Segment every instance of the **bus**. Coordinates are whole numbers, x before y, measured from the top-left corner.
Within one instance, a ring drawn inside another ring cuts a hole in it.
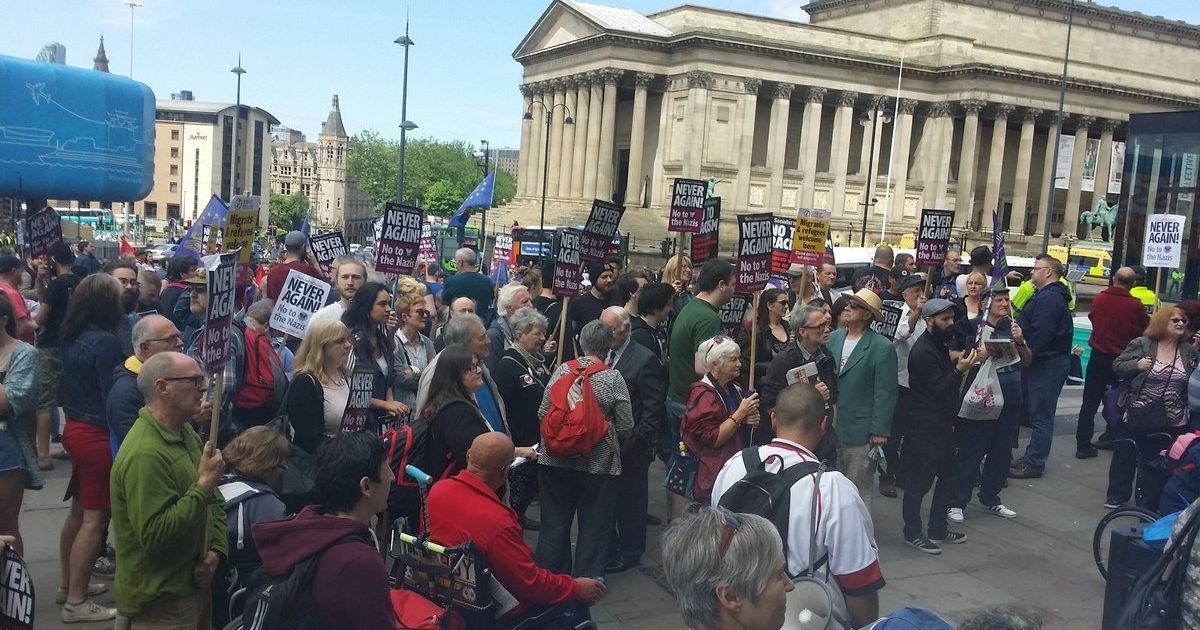
[[[99,209],[81,208],[77,209],[65,208],[54,208],[62,220],[68,222],[75,223],[97,229],[102,222],[104,226],[113,226],[113,221],[112,213],[106,209]]]

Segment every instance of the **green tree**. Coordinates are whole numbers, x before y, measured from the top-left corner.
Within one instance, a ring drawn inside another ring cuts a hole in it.
[[[376,210],[381,209],[386,202],[393,200],[395,189],[399,146],[397,141],[382,138],[376,131],[367,130],[357,135],[352,141],[350,153],[347,162],[347,175],[371,201]]]
[[[310,203],[308,197],[298,191],[289,195],[285,195],[272,191],[270,195],[270,201],[269,223],[285,230],[291,230],[293,216],[302,216],[308,211]]]
[[[515,196],[516,190],[516,182],[514,177],[509,173],[505,171],[497,170],[495,183],[493,205],[500,206],[507,204]]]
[[[424,205],[425,210],[429,213],[440,216],[449,216],[461,205],[463,197],[459,195],[456,187],[449,180],[440,180],[430,185],[426,190]]]

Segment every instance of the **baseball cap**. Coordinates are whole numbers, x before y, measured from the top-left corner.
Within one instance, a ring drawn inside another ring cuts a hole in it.
[[[899,287],[899,291],[903,292],[904,291],[915,286],[923,286],[925,283],[925,278],[919,273],[917,274],[912,274],[902,280]]]
[[[303,248],[307,242],[307,238],[301,231],[289,231],[285,237],[284,243],[286,249],[293,250]]]
[[[922,308],[921,313],[921,317],[925,318],[934,317],[946,311],[954,308],[954,304],[950,301],[942,298],[935,298],[928,301]]]
[[[892,278],[899,280],[902,280],[912,275],[912,273],[905,265],[902,264],[896,265],[892,268],[890,273]]]
[[[0,273],[8,273],[23,266],[21,259],[14,255],[9,254],[9,255],[0,256]]]

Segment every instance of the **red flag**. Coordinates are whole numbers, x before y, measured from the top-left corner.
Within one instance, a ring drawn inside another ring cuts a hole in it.
[[[119,256],[127,256],[136,257],[136,252],[134,248],[128,243],[124,236],[122,236],[120,241]]]

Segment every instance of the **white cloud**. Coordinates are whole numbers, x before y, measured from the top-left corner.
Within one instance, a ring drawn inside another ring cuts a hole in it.
[[[802,8],[805,3],[800,0],[763,0],[763,11],[767,16],[787,20],[806,23],[808,22],[808,15]]]

